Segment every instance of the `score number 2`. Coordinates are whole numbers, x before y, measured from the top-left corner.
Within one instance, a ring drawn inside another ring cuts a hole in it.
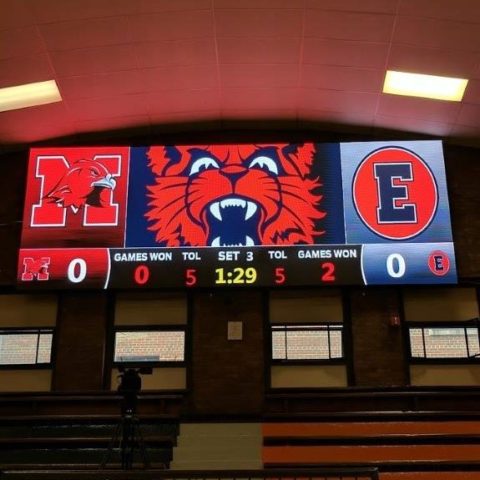
[[[331,262],[325,262],[321,264],[322,272],[323,272],[321,278],[322,282],[333,282],[336,280],[335,271],[335,264]]]

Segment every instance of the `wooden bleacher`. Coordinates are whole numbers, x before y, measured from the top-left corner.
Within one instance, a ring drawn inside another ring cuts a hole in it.
[[[369,466],[379,468],[379,480],[480,480],[480,389],[476,387],[438,388],[385,388],[326,389],[322,391],[277,391],[269,393],[266,398],[266,414],[264,418],[262,456],[264,468],[312,468],[316,466],[345,467]]]
[[[42,417],[0,418],[0,469],[25,468],[62,468],[93,469],[98,468],[111,446],[110,466],[118,465],[121,459],[119,451],[120,438],[113,446],[111,441],[119,421],[119,416],[99,416],[92,417],[88,416],[66,417]],[[164,416],[146,416],[139,423],[152,466],[159,468],[168,468],[178,433],[178,417]]]
[[[62,392],[28,393],[0,393],[0,417],[11,416],[52,415],[50,416],[67,415],[119,415],[122,398],[117,392],[101,391],[103,392]],[[168,393],[141,392],[138,397],[139,411],[140,415],[151,414],[161,414],[180,415],[184,406],[184,391],[177,392],[173,391]]]
[[[380,466],[384,470],[390,467],[401,468],[403,464],[408,464],[408,469],[418,465],[448,463],[469,466],[476,463],[480,470],[480,419],[469,421],[417,421],[402,420],[383,422],[369,421],[302,423],[267,423],[263,425],[263,459],[265,467],[289,467],[322,466],[371,465]]]
[[[291,480],[295,479],[302,480],[378,480],[378,472],[375,468],[344,469],[326,469],[278,470],[250,470],[180,471],[175,472],[155,471],[120,471],[110,470],[91,472],[69,470],[59,471],[4,471],[0,477],[4,480],[120,480],[223,480]]]
[[[295,389],[276,389],[267,393],[265,397],[265,415],[271,418],[283,418],[290,415],[298,418],[305,417],[310,419],[325,414],[346,412],[350,415],[355,412],[365,414],[407,412],[421,416],[424,412],[430,415],[438,414],[442,417],[451,412],[458,416],[463,412],[468,415],[480,412],[480,387],[350,387],[351,388]]]
[[[57,468],[82,469],[97,469],[110,451],[108,466],[114,468],[121,464],[120,445],[120,437],[112,445],[112,439],[121,419],[120,408],[122,397],[113,392],[79,394],[5,394],[0,397],[0,470]],[[164,469],[168,468],[177,439],[179,427],[179,419],[183,398],[182,394],[144,394],[139,397],[138,423],[149,458],[152,467]],[[140,450],[136,448],[134,462],[141,462]]]
[[[356,389],[331,389],[320,391],[277,391],[266,394],[264,416],[248,420],[262,423],[262,457],[265,470],[245,472],[239,478],[274,480],[298,478],[317,480],[366,480],[480,480],[480,388],[474,388],[400,388],[376,389],[360,388]],[[154,452],[152,460],[153,471],[133,471],[123,478],[118,463],[108,467],[114,469],[112,475],[106,476],[98,468],[119,417],[120,396],[108,393],[72,395],[65,394],[1,395],[0,403],[0,478],[39,480],[67,478],[114,479],[118,478],[171,479],[209,478],[208,472],[194,471],[185,472],[167,470],[181,419],[196,420],[183,412],[184,400],[181,394],[141,394],[139,401],[139,413],[149,450]],[[215,478],[235,479],[237,470],[215,471]]]

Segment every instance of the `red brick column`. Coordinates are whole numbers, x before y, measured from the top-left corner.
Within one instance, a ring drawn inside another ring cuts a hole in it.
[[[193,337],[191,375],[191,405],[193,413],[202,414],[246,414],[261,413],[265,383],[264,376],[264,342],[262,309],[262,295],[259,291],[239,292],[196,293],[193,300],[193,318],[192,325]],[[243,323],[243,340],[227,340],[228,321],[239,321]]]
[[[56,355],[53,380],[53,390],[60,391],[78,391],[99,390],[103,389],[104,362],[107,328],[107,295],[102,292],[66,292],[61,295],[56,335]]]
[[[352,290],[350,294],[353,347],[353,362],[355,386],[399,386],[408,384],[407,361],[405,354],[402,327],[391,325],[392,314],[399,312],[399,298],[396,289],[370,287],[372,288]]]

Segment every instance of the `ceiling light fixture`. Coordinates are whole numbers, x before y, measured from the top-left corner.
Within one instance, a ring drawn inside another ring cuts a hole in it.
[[[451,101],[461,101],[463,97],[468,81],[467,79],[409,73],[389,70],[386,74],[383,90],[383,93],[399,95],[419,97]]]
[[[0,88],[0,111],[6,111],[41,105],[58,102],[62,100],[55,80],[51,80],[47,81],[39,82],[4,88]]]

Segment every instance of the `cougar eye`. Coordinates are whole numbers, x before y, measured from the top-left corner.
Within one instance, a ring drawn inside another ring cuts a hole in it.
[[[265,170],[267,170],[272,173],[276,175],[278,175],[278,167],[275,161],[272,159],[266,156],[260,156],[255,158],[250,162],[249,167],[249,168],[253,168],[256,167]]]
[[[217,162],[213,159],[209,157],[201,157],[193,162],[190,169],[189,176],[191,176],[200,172],[204,170],[215,168],[219,169],[219,166]]]

